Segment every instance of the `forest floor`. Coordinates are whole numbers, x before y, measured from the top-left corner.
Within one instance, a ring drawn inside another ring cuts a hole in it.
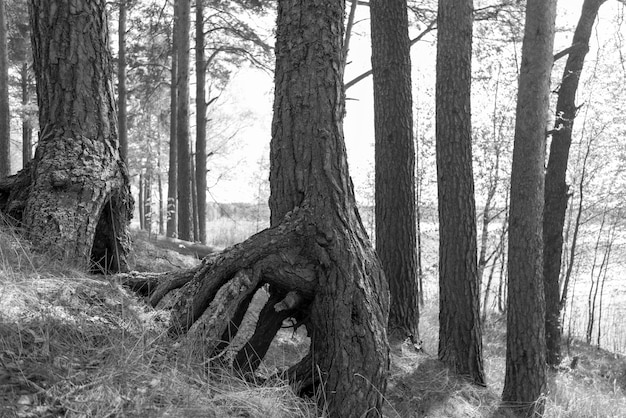
[[[152,309],[140,298],[120,286],[113,278],[82,273],[42,255],[31,253],[28,243],[7,227],[0,227],[0,417],[325,417],[312,400],[298,398],[284,381],[268,380],[255,384],[239,379],[224,361],[219,367],[205,361],[191,343],[169,339],[165,333],[169,315],[167,309]],[[484,353],[488,387],[476,387],[456,377],[437,361],[437,303],[428,300],[421,314],[422,353],[402,344],[392,347],[391,369],[384,410],[385,417],[504,417],[498,406],[504,380],[505,318],[492,313],[484,328]],[[626,417],[626,360],[621,356],[573,341],[565,351],[564,368],[550,375],[549,392],[546,396],[546,417]],[[133,259],[137,270],[163,271],[195,265],[199,260],[156,247],[144,235],[135,233]],[[279,333],[259,372],[259,377],[270,376],[278,369],[292,364],[307,352],[308,340],[304,332],[285,329]],[[254,327],[255,315],[262,305],[264,294],[260,291],[240,333],[249,333]]]

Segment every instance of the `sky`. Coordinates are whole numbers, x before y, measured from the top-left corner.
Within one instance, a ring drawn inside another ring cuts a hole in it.
[[[236,168],[227,179],[222,179],[211,187],[210,192],[214,199],[220,202],[254,201],[258,198],[259,182],[266,182],[268,177],[267,162],[271,132],[271,113],[273,98],[272,88],[273,78],[263,71],[243,67],[235,76],[225,94],[232,104],[229,110],[236,111],[246,109],[255,114],[255,119],[240,132],[240,146],[230,151]],[[372,79],[370,76],[347,90],[346,115],[344,122],[344,131],[350,171],[356,190],[358,200],[365,202],[370,198],[367,190],[370,186],[374,162],[374,125]],[[370,69],[369,12],[365,7],[359,7],[356,14],[354,32],[351,42],[345,81],[349,80]],[[413,72],[414,103],[429,99],[420,97],[419,91],[427,87],[418,85],[424,78],[423,73],[433,73],[436,53],[436,33],[431,33],[411,49]],[[582,6],[582,0],[562,0],[558,2],[557,32],[555,43],[555,52],[569,46]],[[598,26],[599,32],[612,34],[616,29],[613,22],[617,9],[617,1],[609,1],[601,8]],[[419,33],[421,29],[413,27],[409,30],[411,39]],[[266,170],[259,170],[260,161],[265,161]],[[603,42],[601,36],[591,42]]]

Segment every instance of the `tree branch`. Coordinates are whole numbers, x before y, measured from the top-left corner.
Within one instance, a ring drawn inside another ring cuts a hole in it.
[[[427,34],[436,28],[436,20],[432,20],[427,26],[420,34],[410,41],[410,46],[414,45],[418,42]],[[366,78],[372,74],[372,70],[370,69],[346,83],[343,85],[346,91],[351,87]]]
[[[568,55],[572,52],[576,50],[584,49],[589,47],[583,43],[576,43],[555,54],[553,58],[554,62]]]

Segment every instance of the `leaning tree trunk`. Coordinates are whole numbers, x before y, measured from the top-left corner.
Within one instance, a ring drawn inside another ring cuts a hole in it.
[[[238,356],[241,363],[251,352],[262,353],[286,316],[291,316],[304,323],[311,338],[310,353],[302,360],[285,373],[298,390],[314,394],[329,416],[380,416],[389,363],[389,350],[385,328],[389,309],[389,291],[381,266],[360,219],[348,170],[342,123],[344,108],[342,46],[344,2],[339,0],[280,0],[278,6],[278,23],[276,53],[276,84],[271,149],[271,227],[218,254],[207,257],[199,268],[177,275],[124,276],[120,279],[135,288],[148,287],[155,305],[166,291],[186,284],[174,309],[170,331],[174,334],[185,333],[200,317],[202,326],[193,329],[204,333],[203,350],[214,355],[224,349],[231,337],[232,326],[239,323],[253,293],[264,283],[270,283],[272,290],[271,304],[263,309],[253,336]],[[248,368],[250,373],[259,362],[255,357]]]
[[[577,90],[586,55],[589,49],[589,40],[600,6],[607,0],[585,0],[579,21],[575,31],[570,52],[564,70],[557,98],[555,128],[552,132],[552,140],[545,178],[545,205],[543,222],[544,256],[543,268],[546,304],[546,340],[548,365],[555,367],[559,365],[561,357],[560,349],[561,337],[560,315],[561,311],[560,296],[560,276],[563,246],[563,231],[569,194],[566,182],[566,175],[574,121],[578,110],[575,103]]]
[[[86,268],[92,259],[98,269],[117,271],[126,269],[126,255],[130,244],[128,229],[133,205],[126,166],[120,159],[115,105],[113,96],[105,0],[88,0],[70,3],[59,0],[30,0],[33,54],[38,93],[40,136],[33,165],[29,173],[31,184],[22,219],[28,231],[28,235],[37,248],[76,262]]]

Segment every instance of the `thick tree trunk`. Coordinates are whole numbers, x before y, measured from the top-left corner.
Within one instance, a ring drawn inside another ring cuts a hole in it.
[[[6,14],[5,1],[0,2],[0,95],[0,179],[3,179],[9,175],[11,170],[10,165],[10,117],[9,102],[8,79],[8,52]]]
[[[545,178],[545,205],[543,222],[544,260],[543,268],[546,304],[546,340],[548,365],[555,367],[559,365],[561,358],[560,347],[561,333],[560,315],[561,311],[560,296],[560,276],[563,246],[563,231],[569,194],[566,182],[566,175],[574,121],[578,110],[575,103],[577,90],[586,55],[589,48],[589,40],[600,6],[607,0],[585,0],[579,21],[573,37],[572,46],[564,70],[557,100],[555,128],[552,132],[552,139],[549,158]]]
[[[436,100],[436,134],[437,168],[440,234],[439,254],[440,298],[438,358],[456,372],[481,385],[485,383],[482,356],[482,341],[480,317],[480,297],[477,270],[477,240],[471,142],[471,107],[470,102],[473,7],[472,0],[444,0],[439,2],[438,29]]]
[[[177,28],[177,51],[178,61],[177,70],[178,74],[177,81],[177,141],[178,153],[177,157],[178,163],[177,177],[178,185],[177,191],[178,201],[178,238],[185,240],[193,240],[192,220],[191,179],[189,117],[189,84],[190,62],[189,55],[190,41],[189,37],[190,29],[190,0],[177,0],[178,13]]]
[[[111,82],[111,71],[105,0],[90,0],[69,4],[65,1],[31,0],[31,25],[33,33],[33,48],[39,107],[40,140],[30,174],[32,182],[22,221],[27,228],[29,237],[38,249],[75,262],[84,267],[88,266],[91,259],[97,269],[117,271],[126,269],[126,256],[130,243],[128,225],[132,214],[133,200],[130,193],[128,172],[119,154],[116,113]]]
[[[370,4],[372,48],[372,64],[374,88],[375,132],[375,195],[376,251],[379,256],[389,284],[391,298],[388,334],[395,339],[402,340],[408,337],[419,339],[419,292],[417,278],[415,181],[415,150],[413,138],[411,71],[407,8],[406,0],[372,0]]]
[[[380,416],[389,362],[389,352],[385,327],[388,319],[389,293],[382,269],[359,217],[349,176],[342,127],[344,109],[342,51],[343,19],[343,2],[338,0],[285,0],[279,2],[278,13],[276,82],[271,151],[271,189],[272,227],[217,255],[207,257],[182,291],[172,317],[171,332],[175,334],[188,330],[216,300],[231,300],[218,316],[202,319],[216,340],[228,332],[229,324],[236,323],[252,292],[262,283],[270,283],[277,293],[288,295],[282,301],[266,308],[250,346],[260,353],[269,337],[259,338],[262,328],[272,336],[277,328],[263,325],[264,319],[286,310],[294,310],[293,315],[303,320],[312,339],[310,354],[287,374],[298,388],[315,393],[330,416]],[[244,280],[240,287],[232,282],[236,280]],[[245,359],[246,350],[240,356]]]
[[[542,225],[544,189],[544,171],[547,116],[549,103],[551,69],[553,62],[553,49],[556,0],[528,0],[520,71],[511,182],[508,266],[509,292],[507,318],[507,346],[505,383],[502,397],[505,405],[521,415],[531,416],[542,415],[545,407],[546,373],[545,325],[545,299],[543,285],[543,242]]]
[[[196,1],[196,157],[195,172],[197,196],[198,240],[203,243],[206,243],[206,194],[207,184],[206,180],[207,164],[206,137],[206,79],[204,21],[204,9],[202,0]]]

